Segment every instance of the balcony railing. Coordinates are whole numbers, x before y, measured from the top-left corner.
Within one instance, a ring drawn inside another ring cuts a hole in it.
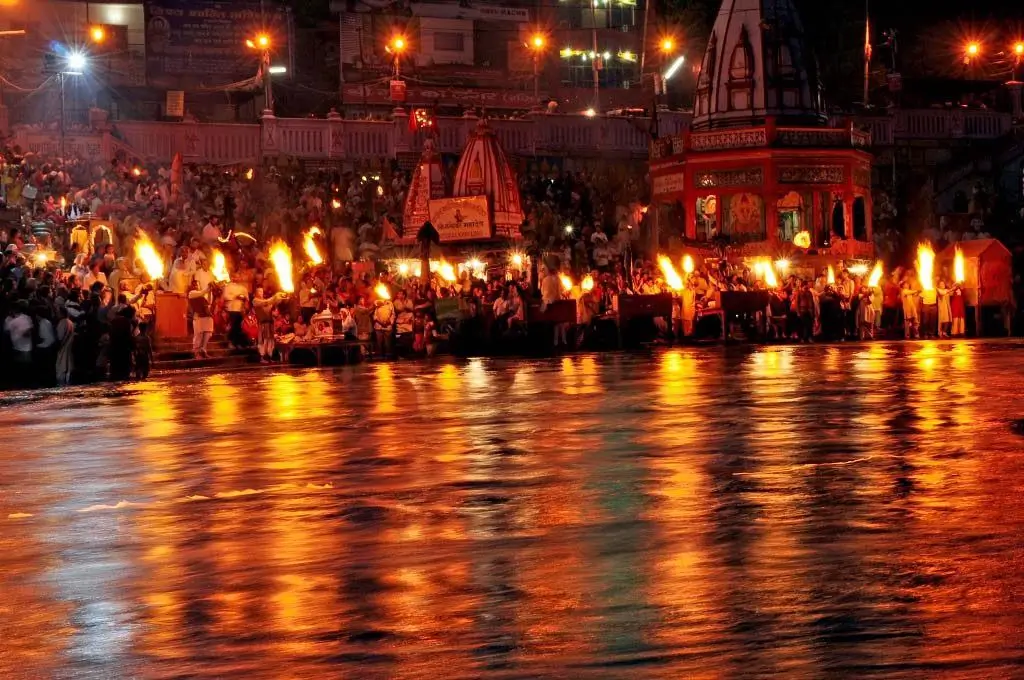
[[[423,146],[424,134],[407,129],[408,118],[402,114],[389,121],[345,120],[335,114],[323,119],[266,117],[260,124],[223,124],[219,123],[119,121],[112,125],[97,124],[94,131],[74,130],[74,149],[85,150],[90,157],[120,150],[137,157],[167,163],[179,152],[187,161],[220,164],[253,163],[264,157],[284,155],[301,159],[337,162],[392,158],[399,154],[418,153]],[[650,139],[650,119],[559,114],[537,114],[521,119],[493,119],[489,123],[509,155],[569,155],[611,158],[647,158]],[[992,139],[1009,133],[1013,127],[1010,115],[992,111],[960,109],[910,109],[887,116],[854,118],[853,144],[867,145],[869,135],[872,147],[886,146],[905,140]],[[440,117],[437,122],[437,145],[442,153],[459,153],[479,121],[471,117]],[[50,152],[57,148],[54,130],[24,127],[15,129],[15,140],[25,151]],[[663,139],[687,130],[691,116],[685,112],[659,112],[658,135]],[[835,119],[835,126],[845,126],[846,119]],[[835,134],[850,135],[838,129]]]
[[[1012,128],[1012,114],[988,110],[957,108],[944,109],[899,109],[893,114],[885,116],[854,116],[855,126],[870,131],[873,146],[889,146],[900,140],[944,140],[965,139],[969,140],[992,139],[1008,134]]]

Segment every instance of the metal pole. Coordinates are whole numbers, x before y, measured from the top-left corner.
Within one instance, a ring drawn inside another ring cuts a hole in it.
[[[640,61],[640,77],[642,82],[644,70],[647,42],[648,19],[650,11],[651,0],[647,0],[644,4],[644,19],[642,33],[642,39]]]
[[[65,155],[65,74],[63,71],[59,73],[60,89],[60,154],[62,160]]]
[[[598,53],[598,38],[596,14],[596,6],[597,0],[591,0],[592,14],[592,43],[593,57],[592,62],[593,84],[593,106],[595,113],[600,113],[599,74],[598,65],[599,54]]]
[[[535,106],[540,107],[539,88],[539,55],[535,49],[533,62],[534,70],[534,94]]]
[[[864,61],[863,104],[868,105],[869,93],[870,65],[871,42],[869,8],[869,0],[865,0],[865,20],[866,24],[865,29]]]
[[[263,68],[265,95],[265,108],[273,114],[274,102],[272,88],[272,83],[270,69],[271,61],[269,49],[263,54]]]

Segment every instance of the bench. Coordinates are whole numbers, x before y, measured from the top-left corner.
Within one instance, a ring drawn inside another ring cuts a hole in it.
[[[353,354],[358,351],[361,357],[364,348],[368,354],[371,344],[369,340],[336,339],[314,342],[298,342],[290,344],[289,355],[289,360],[296,350],[309,351],[314,357],[318,367],[323,365],[323,349],[339,350],[345,358],[345,363],[353,363]]]

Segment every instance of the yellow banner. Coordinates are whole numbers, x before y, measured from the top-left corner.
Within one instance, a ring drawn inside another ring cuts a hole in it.
[[[483,196],[437,199],[431,200],[429,205],[430,219],[438,233],[442,242],[491,238],[492,235],[487,198]]]

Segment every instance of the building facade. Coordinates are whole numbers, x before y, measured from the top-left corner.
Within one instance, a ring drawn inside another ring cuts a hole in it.
[[[431,106],[448,112],[471,107],[483,107],[494,110],[525,110],[554,100],[563,112],[579,112],[596,106],[602,110],[649,105],[651,84],[645,97],[641,89],[640,58],[642,47],[644,0],[603,0],[594,3],[572,0],[556,3],[516,2],[458,2],[379,3],[368,0],[364,2],[336,2],[331,6],[338,12],[341,97],[346,110],[384,110],[399,103],[415,106]],[[403,40],[404,53],[398,56],[401,79],[405,81],[404,99],[394,97],[391,88],[396,54],[388,48],[398,36]],[[532,43],[535,36],[543,35],[543,45],[539,48]],[[596,71],[598,90],[593,89]]]

